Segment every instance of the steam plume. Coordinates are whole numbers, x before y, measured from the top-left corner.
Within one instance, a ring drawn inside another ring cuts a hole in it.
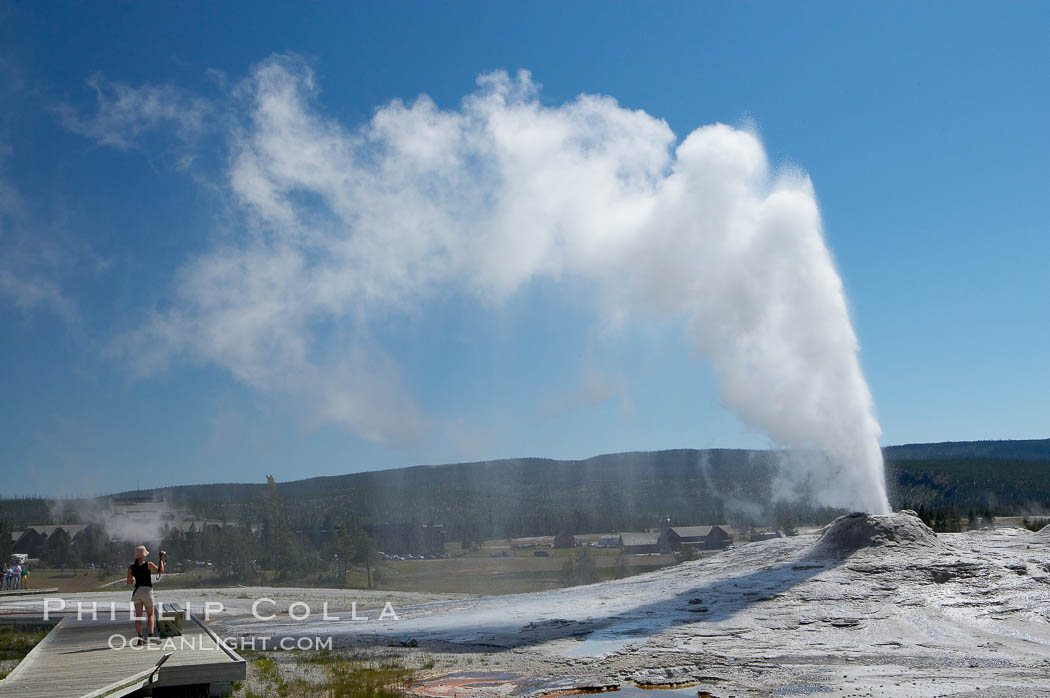
[[[820,216],[811,181],[801,172],[772,173],[762,145],[755,134],[720,124],[699,128],[679,143],[665,122],[601,96],[583,95],[561,106],[543,106],[528,72],[485,74],[457,109],[441,110],[425,95],[408,104],[396,101],[377,110],[369,122],[352,130],[318,112],[314,75],[300,60],[278,56],[261,63],[236,92],[228,185],[245,214],[247,233],[222,242],[181,268],[174,307],[154,315],[132,341],[147,370],[182,352],[223,365],[251,386],[294,394],[318,407],[318,419],[344,423],[361,435],[380,440],[410,438],[428,425],[400,383],[396,364],[364,339],[369,317],[407,309],[440,290],[457,290],[497,305],[534,277],[581,276],[601,290],[603,316],[616,325],[640,315],[686,318],[691,341],[713,362],[724,403],[781,445],[821,450],[828,458],[799,459],[788,479],[811,488],[825,504],[888,511],[876,424],[840,280],[822,235]],[[338,351],[318,352],[321,328],[342,327]]]

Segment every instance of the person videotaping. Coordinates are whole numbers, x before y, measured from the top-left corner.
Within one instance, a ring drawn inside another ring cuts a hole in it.
[[[139,645],[144,642],[141,622],[143,607],[146,611],[148,620],[148,636],[156,637],[154,606],[155,602],[152,585],[152,573],[163,574],[166,552],[162,550],[159,556],[159,566],[145,559],[150,553],[144,545],[140,545],[135,548],[135,559],[133,564],[128,567],[127,585],[136,584],[131,598],[134,603],[136,619],[135,624]]]

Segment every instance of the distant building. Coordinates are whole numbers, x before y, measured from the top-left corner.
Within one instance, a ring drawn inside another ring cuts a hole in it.
[[[90,527],[90,524],[61,524],[59,525],[50,525],[30,526],[21,531],[19,537],[13,542],[13,552],[27,555],[31,558],[39,558],[43,552],[47,540],[59,530],[63,530],[71,540]]]
[[[623,550],[626,554],[644,554],[660,552],[659,547],[659,534],[649,533],[621,533],[620,539]]]
[[[100,521],[111,541],[143,543],[143,538],[159,538],[174,530],[185,534],[191,531],[200,532],[206,529],[218,530],[225,526],[234,524],[192,518],[187,512],[175,509],[165,498],[152,495],[129,494],[110,497],[106,502],[108,510],[103,512]]]
[[[709,526],[675,526],[665,528],[659,535],[659,551],[664,552],[675,552],[683,546],[689,546],[699,550],[717,550],[725,547],[733,542],[733,529],[728,524]]]
[[[157,521],[172,521],[176,519],[176,514],[164,497],[155,498],[151,495],[122,495],[109,498],[110,516],[123,516],[136,523],[151,524]]]
[[[728,523],[712,526],[712,530],[708,537],[708,549],[720,549],[731,545],[737,532]]]
[[[781,532],[774,530],[763,530],[759,529],[752,532],[748,535],[748,540],[751,542],[756,542],[774,539],[782,536]]]
[[[20,536],[13,544],[13,553],[19,553],[26,554],[32,557],[39,557],[43,550],[47,535],[37,531],[35,527],[28,527],[22,531]]]
[[[576,546],[576,540],[574,536],[566,531],[562,531],[555,535],[553,542],[553,547],[559,549],[572,548]]]
[[[595,544],[595,547],[604,548],[613,548],[621,546],[621,540],[620,536],[600,536]]]

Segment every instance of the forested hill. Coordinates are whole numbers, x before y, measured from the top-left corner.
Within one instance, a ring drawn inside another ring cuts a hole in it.
[[[833,512],[806,505],[775,504],[776,452],[732,449],[679,450],[601,455],[577,462],[532,458],[402,468],[284,482],[278,488],[292,510],[313,519],[351,511],[368,521],[427,520],[445,523],[454,533],[467,528],[479,536],[548,535],[563,527],[578,532],[637,530],[658,524],[664,518],[691,523],[773,524],[785,518],[820,520]],[[956,511],[964,517],[972,511],[982,514],[1042,513],[1050,510],[1050,439],[1026,441],[985,441],[901,445],[884,449],[891,502],[895,508]],[[230,485],[175,488],[167,495],[212,516],[219,512],[231,517],[236,515],[235,503],[260,501],[264,484]]]
[[[495,487],[508,483],[545,483],[551,486],[566,486],[585,481],[597,482],[612,481],[628,485],[643,480],[673,481],[677,478],[691,478],[699,472],[718,479],[732,491],[763,489],[761,480],[769,476],[772,452],[738,449],[678,449],[652,452],[630,452],[601,455],[583,460],[559,460],[540,458],[524,458],[439,465],[424,465],[332,476],[324,476],[280,483],[280,492],[289,497],[314,496],[350,489],[388,489],[399,491],[443,486],[448,483],[469,481],[481,486]],[[1006,487],[1012,486],[1016,468],[1009,467],[1010,463],[1025,462],[1050,464],[1050,439],[949,442],[898,445],[883,448],[884,457],[891,472],[914,472],[921,469],[915,462],[937,462],[943,470],[948,462],[965,462],[972,466],[983,464],[999,466],[990,474]],[[262,482],[253,484],[226,484],[175,487],[172,491],[194,499],[240,499],[262,490]]]
[[[564,528],[576,533],[642,530],[668,519],[685,524],[775,525],[784,521],[823,522],[837,512],[801,503],[780,503],[776,490],[777,453],[771,451],[685,449],[603,455],[575,462],[533,458],[401,468],[283,482],[277,486],[296,530],[325,530],[350,516],[366,523],[428,520],[445,524],[453,536],[487,537],[550,535]],[[888,484],[892,506],[954,515],[1021,514],[1045,515],[1050,509],[1050,440],[961,442],[894,446],[885,449]],[[132,494],[167,498],[176,506],[213,520],[260,521],[266,486],[262,472],[257,483],[182,486]],[[0,515],[17,526],[44,523],[52,510],[44,500],[1,500]]]
[[[960,460],[983,459],[1018,461],[1050,462],[1050,438],[1041,440],[1009,440],[987,441],[949,442],[892,446],[883,449],[885,459],[889,462],[898,462],[922,460]]]
[[[716,449],[707,451],[685,450],[603,455],[575,462],[533,458],[403,468],[310,479],[279,484],[279,491],[291,510],[325,518],[338,512],[351,512],[370,522],[419,520],[445,523],[456,536],[465,531],[475,538],[553,534],[563,527],[578,532],[636,530],[657,525],[666,517],[683,522],[694,522],[702,510],[706,519],[725,521],[727,501],[770,502],[776,454],[765,451]],[[219,508],[232,515],[230,504],[250,496],[244,485],[172,488],[167,496],[213,517]],[[250,486],[261,496],[262,486]]]

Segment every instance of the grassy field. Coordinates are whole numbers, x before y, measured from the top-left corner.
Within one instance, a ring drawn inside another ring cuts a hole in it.
[[[0,679],[6,677],[29,651],[46,636],[50,628],[29,628],[10,625],[0,625]]]
[[[1001,516],[995,517],[995,526],[1012,526],[1022,528],[1026,528],[1036,531],[1040,530],[1043,526],[1050,525],[1050,516]]]
[[[563,586],[561,578],[562,567],[573,550],[546,550],[550,557],[534,557],[532,549],[516,550],[501,541],[502,544],[490,544],[462,555],[440,560],[381,561],[376,568],[378,588],[399,591],[421,591],[488,595],[517,593],[547,590]],[[600,580],[607,580],[619,576],[628,576],[661,568],[674,563],[673,555],[638,556],[624,556],[622,569],[617,569],[619,551],[614,549],[588,549]],[[364,575],[358,572],[351,575],[350,581],[353,586],[365,584]]]
[[[118,573],[84,569],[73,570],[44,568],[31,566],[30,581],[30,589],[58,588],[59,593],[74,593],[96,591],[125,591],[130,589],[126,585],[126,573],[122,571]],[[166,576],[165,587],[176,588],[199,585],[205,580],[213,578],[208,572],[192,572]]]
[[[469,551],[462,551],[457,544],[450,544],[447,549],[452,558],[431,560],[378,560],[373,568],[373,587],[379,590],[490,595],[507,594],[547,590],[563,586],[561,569],[574,550],[567,549],[533,548],[515,549],[505,540],[487,542]],[[125,574],[92,570],[62,570],[33,567],[31,575],[32,588],[58,587],[60,593],[99,591],[126,591]],[[673,555],[620,556],[619,550],[587,547],[600,581],[643,573],[674,564]],[[299,577],[277,578],[273,573],[265,572],[256,580],[239,580],[240,583],[270,586],[301,586],[367,588],[365,569],[356,566],[344,581],[325,570]],[[195,570],[165,575],[163,586],[170,589],[229,585],[230,580],[217,577],[211,570]],[[536,550],[546,552],[549,556],[534,556]]]
[[[275,652],[247,652],[243,654],[248,662],[247,679],[234,685],[234,695],[243,698],[263,698],[312,695],[345,698],[396,698],[403,696],[413,681],[415,671],[420,668],[432,668],[434,661],[417,654],[407,663],[406,658],[391,654],[372,656],[330,651],[308,652],[293,651]]]
[[[90,570],[80,569],[75,572],[69,568],[64,570],[44,568],[32,566],[30,574],[30,589],[58,588],[60,593],[72,593],[98,590],[102,584],[116,580],[119,576],[114,574],[100,575],[99,570]]]
[[[546,590],[562,587],[562,568],[572,551],[546,549],[550,557],[535,557],[532,549],[513,549],[502,540],[464,553],[458,550],[458,546],[450,546],[451,558],[431,560],[379,560],[373,567],[373,589],[394,591],[494,595],[521,593]],[[624,556],[622,567],[618,565],[619,551],[614,549],[588,549],[600,581],[643,573],[675,563],[672,555]],[[267,572],[253,584],[272,586],[301,586],[367,588],[365,569],[356,565],[344,581],[326,572],[295,578],[280,579]],[[171,586],[207,586],[218,581],[202,577],[192,585],[188,579],[180,582],[173,579]]]

